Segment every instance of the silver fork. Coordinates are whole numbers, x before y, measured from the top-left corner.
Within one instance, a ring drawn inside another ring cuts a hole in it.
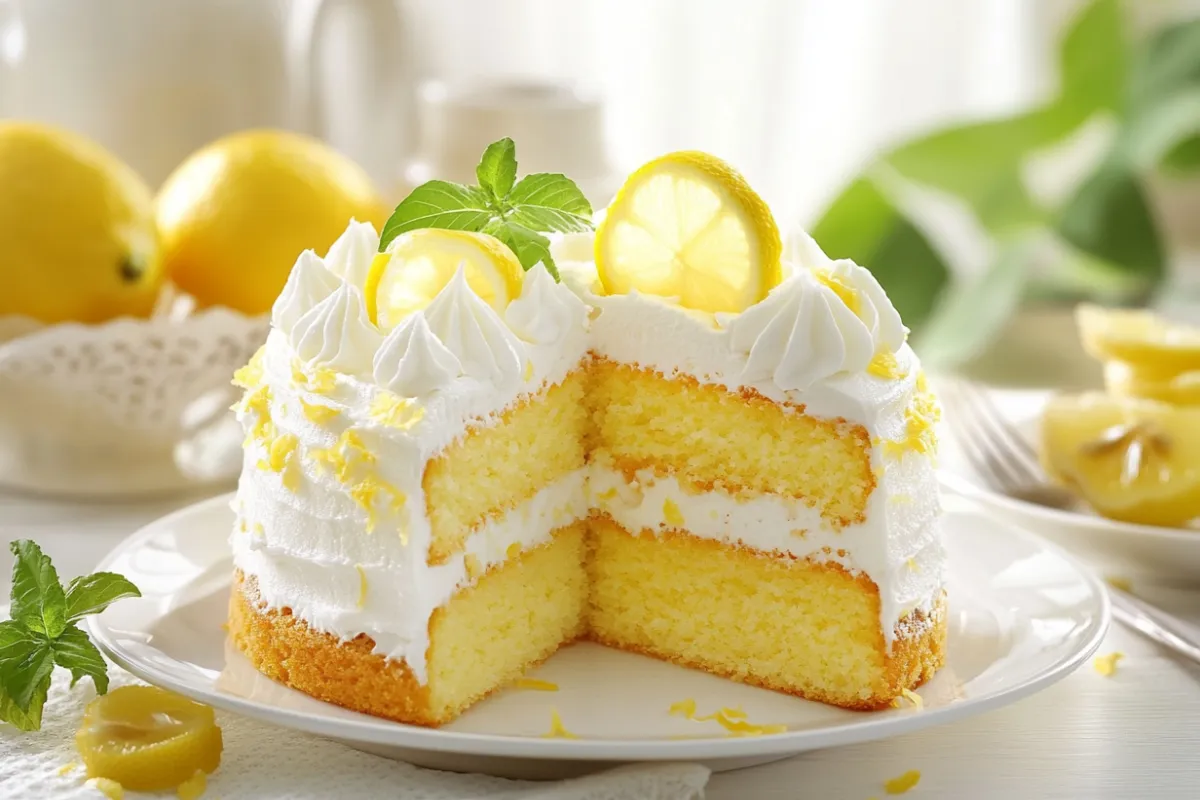
[[[946,409],[946,421],[954,435],[955,442],[978,477],[991,488],[1008,496],[1059,509],[1072,509],[1079,505],[1078,499],[1070,492],[1050,482],[1042,468],[1034,448],[998,408],[986,388],[962,379],[944,379],[938,383],[938,392]]]
[[[988,486],[1008,496],[1060,509],[1070,509],[1079,506],[1079,500],[1066,490],[1052,484],[1043,471],[1034,448],[997,407],[987,388],[962,379],[946,379],[938,383],[938,391],[946,410],[945,417],[959,447],[972,468]],[[1200,663],[1200,646],[1187,624],[1170,614],[1116,587],[1108,586],[1114,617],[1125,625],[1189,660]]]

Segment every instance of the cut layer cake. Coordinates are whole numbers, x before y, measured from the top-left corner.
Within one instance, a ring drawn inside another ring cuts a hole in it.
[[[938,412],[894,308],[870,272],[850,262],[829,260],[808,239],[798,263],[782,263],[779,235],[768,210],[737,174],[707,155],[683,152],[653,162],[632,175],[594,235],[582,229],[578,203],[564,222],[550,221],[554,271],[516,241],[517,254],[486,233],[385,228],[383,248],[372,226],[354,222],[325,258],[302,254],[275,308],[268,343],[238,377],[247,392],[237,409],[247,435],[232,543],[236,572],[229,619],[232,639],[259,670],[287,685],[342,706],[409,723],[440,726],[571,642],[586,639],[849,709],[879,709],[930,677],[944,660],[945,598],[933,427]]]

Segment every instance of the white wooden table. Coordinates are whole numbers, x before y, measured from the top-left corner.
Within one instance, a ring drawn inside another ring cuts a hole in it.
[[[743,771],[713,775],[707,794],[709,800],[744,798],[812,798],[818,800],[885,798],[882,782],[912,769],[921,771],[921,783],[904,797],[914,800],[1151,800],[1157,798],[1200,799],[1200,668],[1180,661],[1120,626],[1115,626],[1100,652],[1124,651],[1117,675],[1105,679],[1088,666],[1043,693],[988,715],[882,742],[833,749]],[[66,503],[0,494],[0,596],[7,598],[11,561],[6,542],[18,538],[34,538],[53,559],[64,580],[91,569],[104,553],[139,526],[196,498],[177,498],[135,503]],[[1136,591],[1200,625],[1200,593],[1139,584]]]

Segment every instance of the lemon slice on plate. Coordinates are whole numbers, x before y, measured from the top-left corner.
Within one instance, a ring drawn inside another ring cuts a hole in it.
[[[665,155],[641,167],[627,180],[610,205],[596,235],[595,258],[600,281],[609,295],[635,291],[678,299],[683,307],[708,312],[738,312],[763,299],[781,280],[781,236],[768,206],[727,163],[703,152],[684,151]]]
[[[490,235],[466,231],[435,229],[419,229],[402,234],[392,241],[383,253],[375,257],[366,281],[365,296],[369,318],[382,329],[388,330],[412,312],[426,307],[454,276],[459,266],[464,266],[467,282],[471,289],[499,313],[520,293],[524,272],[515,254],[504,244]]]
[[[1168,378],[1175,373],[1200,370],[1200,328],[1170,322],[1149,311],[1110,309],[1084,304],[1077,309],[1076,318],[1083,345],[1090,354],[1101,360],[1116,360],[1128,363],[1147,374],[1154,373],[1161,379]]]
[[[87,707],[75,742],[90,776],[110,779],[131,790],[153,791],[176,787],[193,777],[198,769],[209,774],[218,768],[222,750],[221,730],[216,726],[213,709],[171,692],[148,686],[126,686],[114,690],[92,701]]]
[[[1175,405],[1190,406],[1200,406],[1200,371],[1177,372],[1162,376],[1146,372],[1134,365],[1120,361],[1109,361],[1104,364],[1104,378],[1106,391],[1116,396],[1149,399]]]
[[[1055,397],[1047,406],[1042,421],[1042,456],[1047,472],[1058,481],[1075,489],[1098,513],[1113,519],[1150,525],[1179,526],[1200,516],[1200,409],[1180,407],[1149,400],[1113,397],[1098,392],[1081,395]]]

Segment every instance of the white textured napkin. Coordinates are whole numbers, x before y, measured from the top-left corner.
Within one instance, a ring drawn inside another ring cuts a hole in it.
[[[474,800],[478,798],[557,800],[689,800],[702,797],[710,770],[695,764],[659,764],[633,765],[567,781],[547,783],[508,780],[487,776],[438,772],[365,754],[336,743],[220,711],[216,712],[225,743],[220,768],[209,777],[205,800],[223,800],[287,798],[291,800],[351,800],[390,797],[417,800]],[[96,696],[89,680],[69,689],[69,674],[58,669],[44,712],[43,727],[39,732],[22,732],[0,723],[0,798],[97,799],[103,795],[85,785],[86,776],[74,746],[74,735],[86,704]],[[137,682],[129,673],[110,665],[111,688]],[[130,800],[153,795],[128,793]],[[76,766],[63,774],[59,773],[73,762]],[[173,790],[158,796],[175,798]]]

